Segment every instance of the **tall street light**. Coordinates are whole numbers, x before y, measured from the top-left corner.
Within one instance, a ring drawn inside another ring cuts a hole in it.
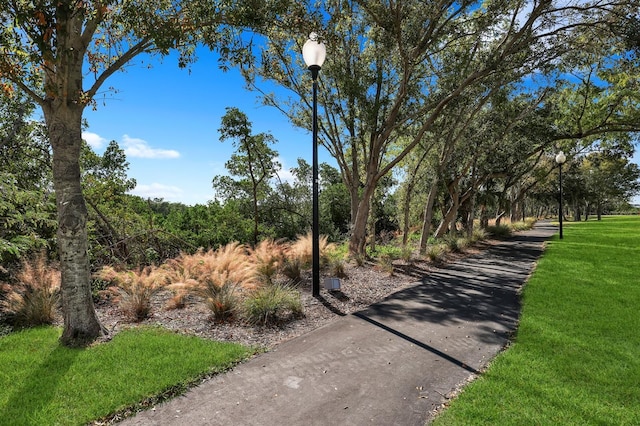
[[[563,194],[562,173],[562,166],[566,160],[566,156],[561,150],[555,157],[556,162],[559,166],[559,239],[563,239]]]
[[[319,185],[318,178],[318,150],[317,135],[318,131],[317,118],[317,84],[318,75],[326,57],[326,49],[324,44],[318,41],[318,35],[312,31],[302,50],[304,60],[308,68],[311,72],[313,83],[313,122],[312,126],[313,150],[313,164],[312,168],[313,180],[312,185],[313,207],[312,230],[312,296],[319,296],[320,290],[320,264],[319,241],[319,214],[318,189]]]

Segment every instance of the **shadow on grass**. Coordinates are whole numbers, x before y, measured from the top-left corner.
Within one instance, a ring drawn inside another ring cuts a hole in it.
[[[56,395],[62,381],[76,361],[77,357],[85,349],[70,349],[59,344],[39,366],[34,369],[7,399],[6,405],[2,410],[3,420],[0,420],[0,424],[6,424],[5,421],[9,420],[9,424],[21,425],[34,424],[41,424],[42,419],[47,417],[48,408]]]

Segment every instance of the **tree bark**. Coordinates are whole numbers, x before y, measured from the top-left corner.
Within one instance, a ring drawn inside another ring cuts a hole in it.
[[[420,244],[420,254],[424,255],[426,252],[433,216],[433,206],[435,202],[435,198],[437,194],[439,182],[439,177],[440,176],[436,175],[432,184],[424,211],[424,217],[421,235]]]
[[[83,347],[94,341],[104,331],[94,310],[90,282],[90,271],[88,257],[87,210],[81,187],[79,159],[82,138],[81,133],[82,105],[67,105],[56,102],[51,108],[45,108],[45,118],[53,151],[53,180],[56,197],[58,225],[57,238],[61,269],[62,283],[61,287],[64,328],[60,341],[65,345],[71,347]]]

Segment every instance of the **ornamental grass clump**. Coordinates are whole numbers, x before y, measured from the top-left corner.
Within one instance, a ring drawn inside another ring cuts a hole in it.
[[[240,302],[240,293],[255,288],[257,284],[255,265],[251,261],[244,246],[237,243],[230,243],[218,249],[205,252],[200,251],[194,255],[182,256],[182,266],[188,265],[189,272],[182,274],[189,277],[181,282],[171,283],[167,288],[173,291],[186,291],[201,298],[211,312],[213,321],[227,321],[234,317],[238,310]],[[169,268],[177,266],[172,263],[167,263],[164,267]]]
[[[512,232],[511,228],[507,225],[500,224],[502,225],[495,225],[487,227],[486,231],[494,237],[499,238],[506,238],[511,236]]]
[[[273,284],[257,288],[249,295],[244,304],[244,311],[246,320],[252,324],[257,325],[273,325],[291,318],[300,317],[303,313],[303,308],[300,296],[300,292],[291,285],[281,284]]]
[[[311,267],[312,259],[312,241],[313,243],[312,233],[308,233],[305,235],[298,236],[296,240],[291,244],[286,252],[287,257],[290,258],[298,257],[301,261],[305,268]],[[328,262],[328,254],[335,249],[335,245],[328,243],[328,237],[322,234],[319,239],[320,263],[326,265]]]
[[[53,323],[59,298],[61,279],[61,274],[58,269],[48,264],[45,253],[41,253],[32,259],[22,261],[22,267],[18,273],[14,284],[2,283],[1,287],[5,293],[4,298],[0,303],[0,309],[11,324],[22,327],[29,327]]]
[[[262,240],[254,249],[249,250],[249,257],[254,266],[257,280],[265,284],[271,284],[278,273],[282,269],[285,259],[285,245],[270,239]]]
[[[447,250],[445,245],[441,244],[432,244],[427,247],[426,254],[427,259],[433,262],[438,262],[442,260],[446,254]]]
[[[116,284],[108,289],[116,295],[116,301],[125,315],[129,317],[132,321],[140,322],[149,317],[151,310],[151,300],[152,296],[165,287],[164,275],[158,269],[149,266],[134,270],[118,271],[110,266],[105,266],[96,274],[97,278]]]

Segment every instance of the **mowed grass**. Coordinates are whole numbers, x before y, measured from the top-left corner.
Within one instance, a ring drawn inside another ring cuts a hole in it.
[[[511,347],[497,358],[483,376],[468,386],[443,414],[433,422],[437,425],[640,425],[640,216],[630,217],[606,217],[601,221],[566,224],[563,241],[554,236],[524,291],[522,316],[515,340]]]
[[[236,344],[222,343],[181,335],[158,328],[135,328],[118,333],[112,341],[84,349],[69,349],[57,343],[62,330],[51,327],[41,327],[11,334],[0,338],[0,425],[81,425],[155,397],[179,392],[204,375],[229,368],[252,353],[248,348]]]

